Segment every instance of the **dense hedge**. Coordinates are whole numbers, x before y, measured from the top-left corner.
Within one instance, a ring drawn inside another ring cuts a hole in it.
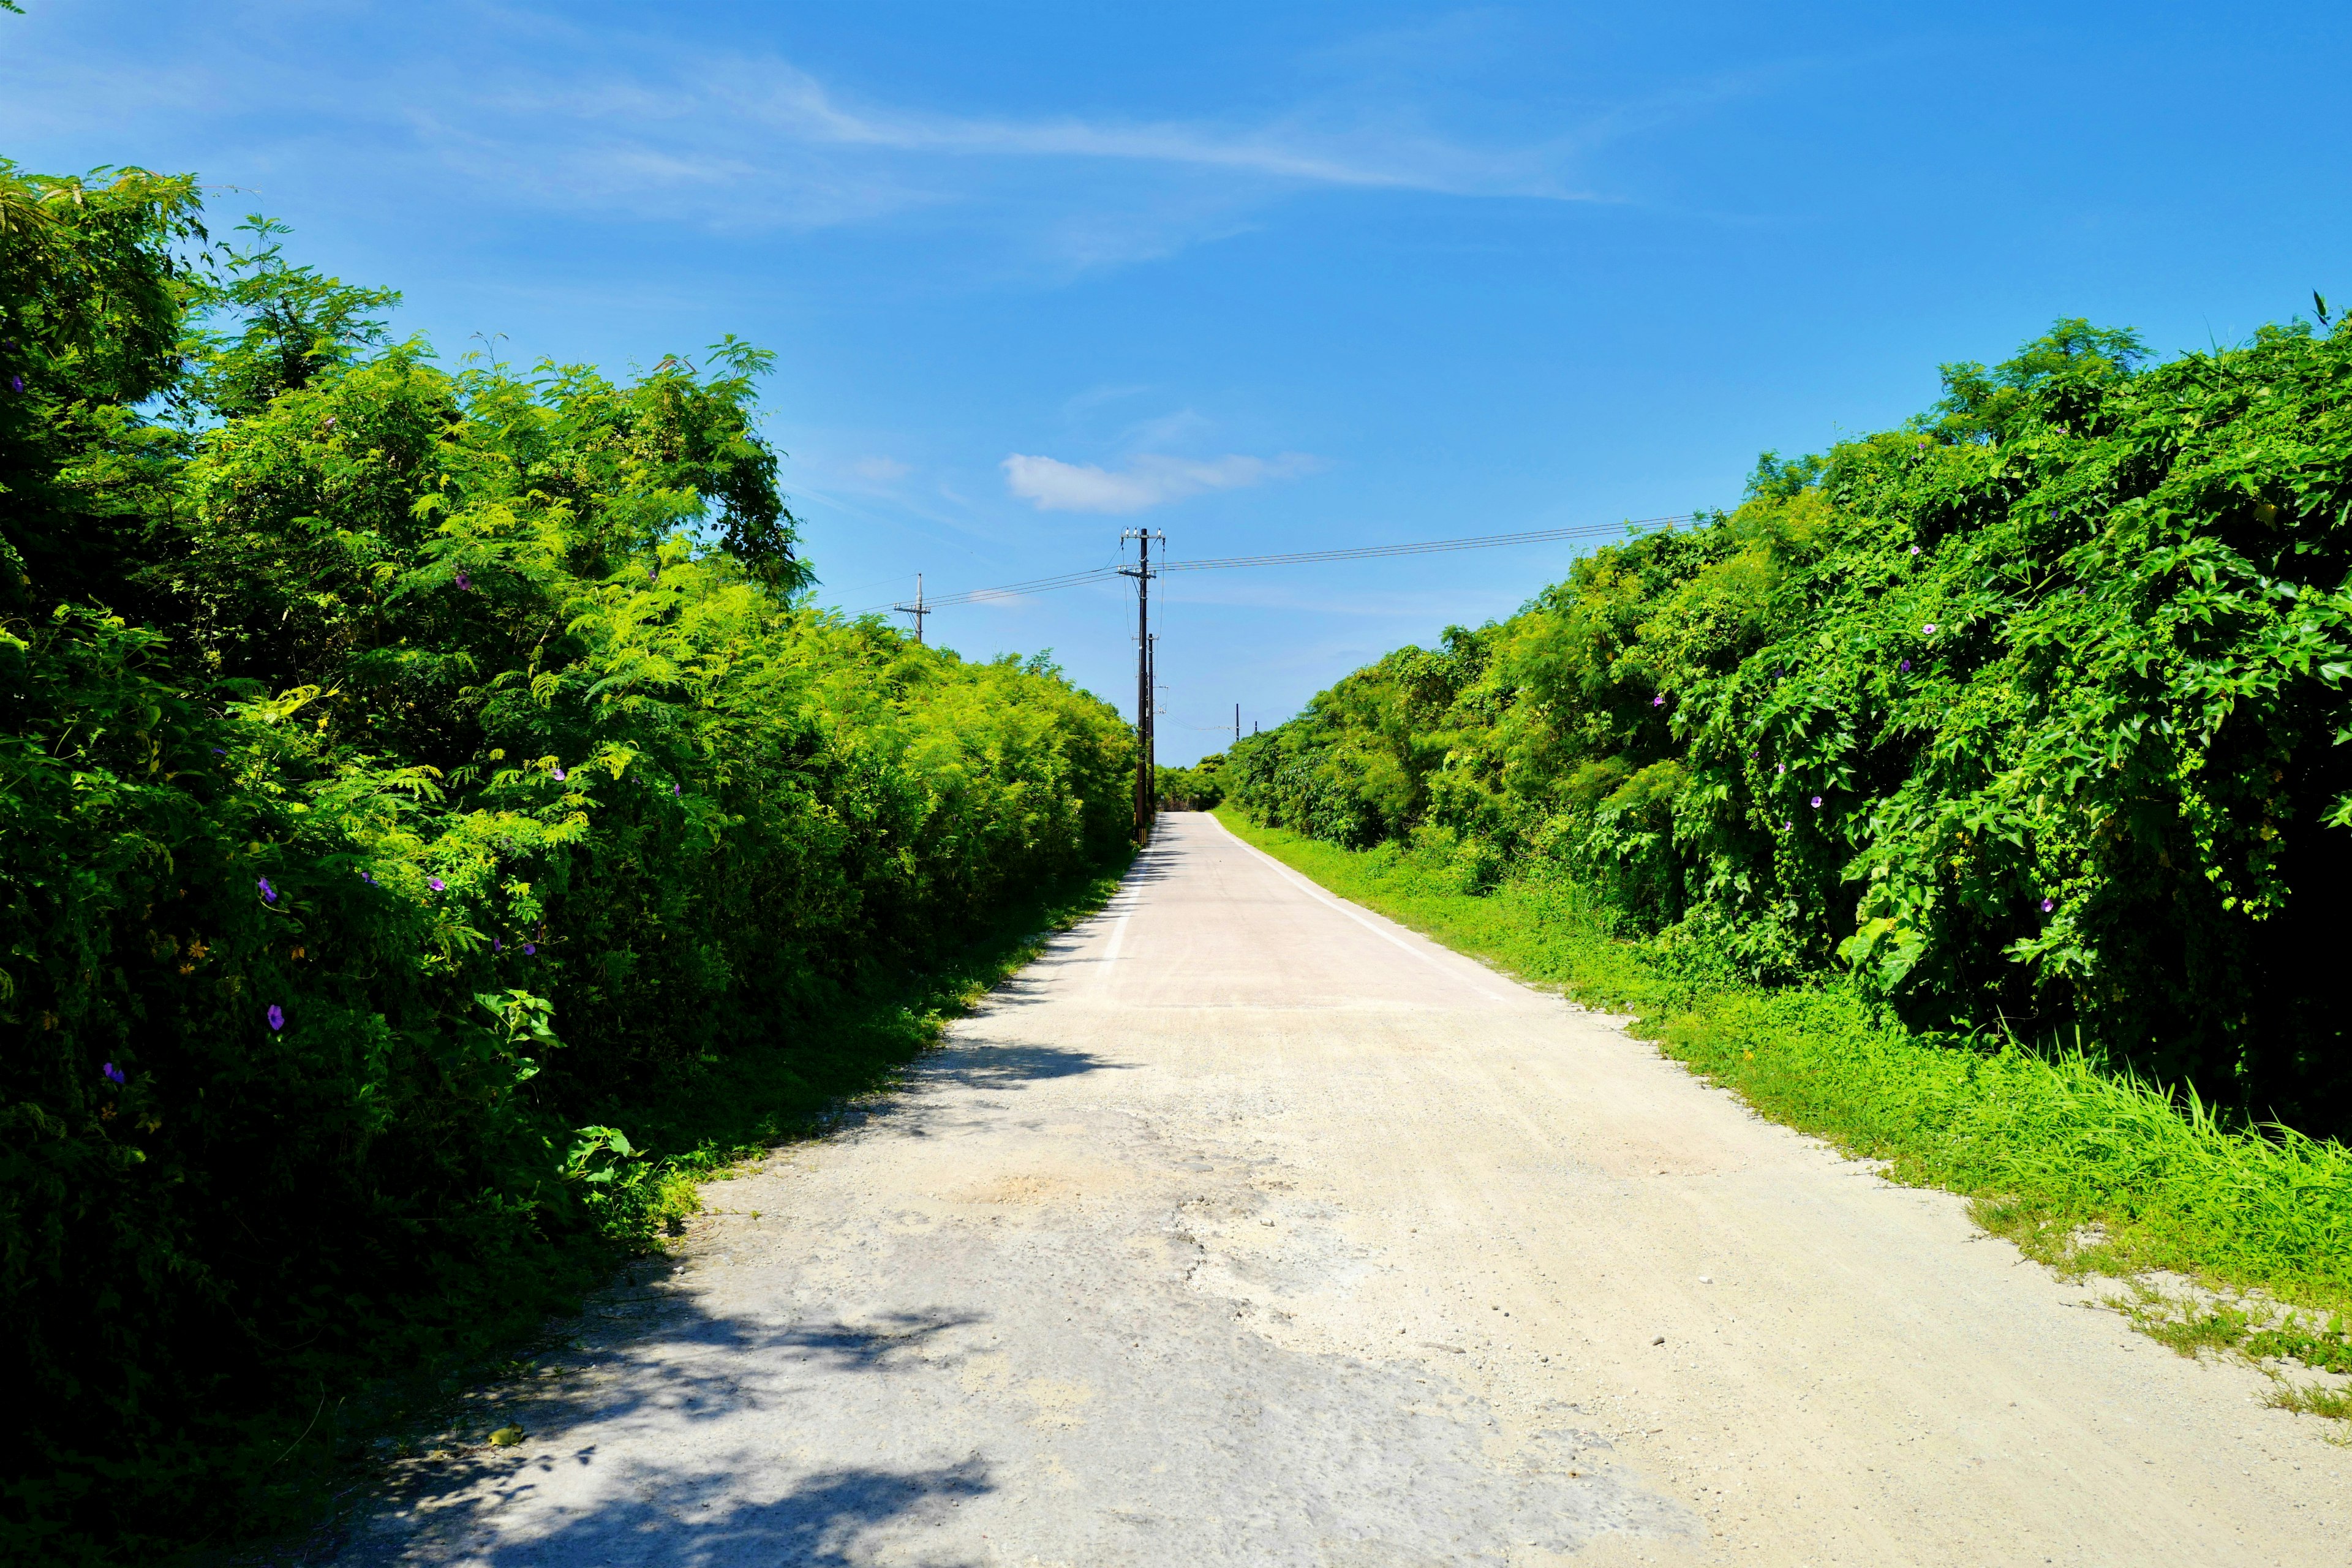
[[[830,1000],[906,968],[1007,900],[1116,857],[1125,841],[1134,742],[1115,713],[1042,661],[976,664],[816,610],[751,401],[766,357],[732,342],[620,384],[577,367],[438,366],[422,343],[388,343],[376,316],[394,300],[288,264],[265,224],[246,251],[204,250],[190,184],[134,174],[59,182],[0,171],[0,1316],[14,1378],[0,1529],[8,1556],[138,1555],[243,1520],[319,1406],[493,1320],[527,1312],[646,1219],[626,1133],[629,1105],[739,1049],[775,1047]]]
[[[1235,747],[1226,787],[1256,819],[1356,847],[1417,835],[1455,855],[1475,886],[1534,863],[1571,870],[1668,948],[1766,980],[1842,970],[1917,1026],[2080,1041],[2256,1118],[2275,1116],[2323,1133],[2352,1127],[2352,1074],[2337,952],[2352,921],[2352,334],[2271,326],[2244,345],[2147,365],[2131,336],[2065,321],[2001,367],[1946,366],[1946,399],[1910,424],[1789,464],[1767,455],[1740,508],[1596,552],[1510,620],[1392,654],[1321,694],[1299,719]]]

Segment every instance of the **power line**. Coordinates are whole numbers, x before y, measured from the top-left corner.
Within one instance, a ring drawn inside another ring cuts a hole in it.
[[[1593,525],[1400,544],[1362,546],[1330,550],[1241,557],[1165,561],[1160,568],[1163,572],[1222,569],[1342,561],[1499,547],[1516,544],[1557,542],[1613,534],[1628,527],[1660,526],[1690,521],[1690,513],[1603,526]]]
[[[1157,574],[1320,563],[1482,549],[1610,536],[1631,528],[1668,526],[1692,521],[1691,513],[1605,525],[1589,525],[1406,543],[1201,560],[1163,560],[1153,568]],[[946,607],[1026,595],[1109,580],[1121,574],[1120,567],[1105,566],[944,596],[929,601],[930,607]],[[858,615],[891,609],[894,605],[875,605]]]

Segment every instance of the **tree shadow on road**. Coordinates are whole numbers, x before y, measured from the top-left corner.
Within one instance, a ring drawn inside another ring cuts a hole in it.
[[[971,1559],[904,1552],[905,1537],[942,1523],[962,1503],[995,1490],[989,1465],[975,1457],[954,1464],[916,1468],[846,1468],[812,1473],[770,1501],[750,1500],[740,1494],[758,1488],[761,1466],[747,1455],[744,1463],[697,1477],[661,1473],[625,1477],[589,1510],[565,1518],[554,1529],[485,1539],[473,1529],[530,1489],[527,1477],[520,1475],[498,1495],[481,1497],[445,1527],[471,1537],[464,1560],[495,1568],[580,1568],[605,1564],[646,1568],[838,1568],[871,1562],[878,1535],[898,1537],[902,1559],[934,1568],[954,1568]]]

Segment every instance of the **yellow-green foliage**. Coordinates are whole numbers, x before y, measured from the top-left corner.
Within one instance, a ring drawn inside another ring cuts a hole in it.
[[[2131,336],[2065,321],[2001,367],[1946,366],[1946,399],[1903,428],[1842,442],[1822,458],[1764,460],[1739,508],[1597,551],[1509,620],[1391,654],[1320,694],[1299,719],[1235,747],[1227,792],[1257,819],[1359,847],[1438,828],[1486,845],[1513,875],[1570,874],[1668,951],[1767,982],[1842,973],[1914,1026],[1963,1037],[2006,1026],[2044,1044],[2077,1037],[2161,1082],[2189,1085],[2242,1121],[2284,1121],[2316,1131],[2352,1126],[2352,1055],[2335,957],[2352,908],[2352,333],[2273,326],[2244,344],[2149,366]]]
[[[692,1198],[641,1109],[748,1053],[786,1061],[839,1005],[937,963],[972,930],[1125,852],[1134,740],[1114,711],[1041,661],[977,663],[814,608],[751,398],[768,358],[732,341],[621,383],[580,367],[440,367],[420,343],[388,344],[371,313],[391,300],[286,264],[273,238],[210,273],[169,266],[164,247],[193,223],[186,185],[138,176],[96,193],[1,180],[0,277],[15,279],[0,325],[0,1317],[14,1373],[0,1544],[9,1557],[142,1556],[242,1519],[316,1458],[296,1444],[323,1399],[546,1309],[610,1250],[656,1235]]]

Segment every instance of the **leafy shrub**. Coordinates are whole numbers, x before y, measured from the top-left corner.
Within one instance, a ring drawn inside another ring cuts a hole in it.
[[[2002,1024],[2034,1038],[2095,1038],[2115,1060],[2257,1119],[2277,1116],[2320,1132],[2352,1126],[2352,1068],[2329,952],[2351,883],[2352,596],[2352,336],[2270,326],[2245,344],[2149,366],[2131,336],[2067,321],[2000,367],[1946,366],[1944,401],[1906,426],[1789,463],[1767,453],[1739,509],[1598,551],[1507,623],[1448,634],[1442,652],[1405,649],[1341,681],[1296,721],[1235,748],[1234,797],[1258,820],[1349,846],[1399,838],[1431,822],[1489,841],[1521,868],[1556,863],[1605,893],[1639,926],[1767,979],[1840,968],[1916,1026],[1968,1032]]]
[[[0,475],[12,502],[0,525],[0,1315],[23,1389],[6,1436],[0,1536],[12,1557],[142,1556],[268,1516],[320,1452],[304,1435],[360,1384],[533,1317],[690,1205],[691,1194],[628,1133],[632,1109],[748,1047],[786,1043],[833,1002],[915,966],[1009,900],[1098,867],[1125,845],[1134,741],[1114,713],[1042,661],[977,664],[814,609],[751,398],[767,357],[734,342],[619,384],[582,367],[438,367],[423,343],[388,342],[375,315],[394,300],[289,264],[266,223],[247,250],[173,254],[201,237],[187,184],[133,174],[79,183],[0,178],[0,273],[11,285],[1,345]]]

